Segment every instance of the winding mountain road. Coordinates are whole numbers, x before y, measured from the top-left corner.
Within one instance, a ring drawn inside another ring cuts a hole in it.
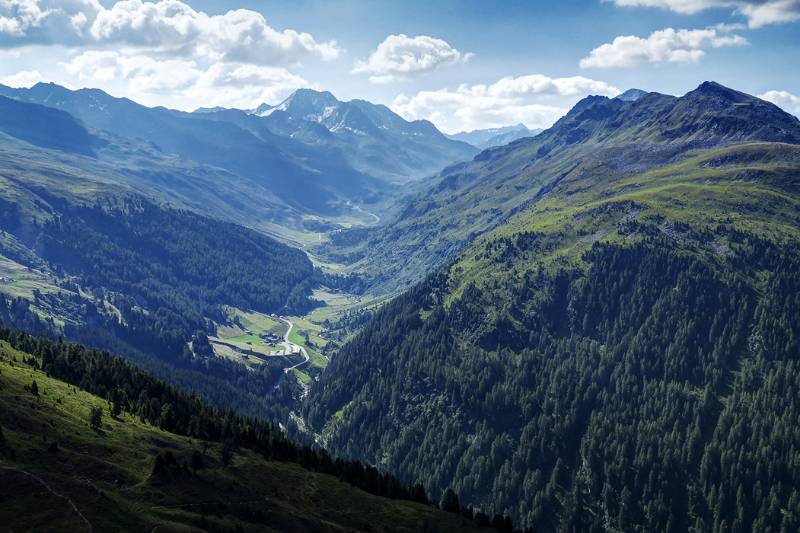
[[[310,357],[304,347],[293,343],[289,340],[289,336],[294,326],[291,321],[283,317],[278,317],[289,326],[284,336],[284,344],[289,352],[293,353],[296,351],[292,348],[296,348],[303,356],[304,360],[288,368],[284,368],[284,372],[287,373],[296,368],[310,361]]]
[[[377,215],[364,209],[361,207],[349,201],[348,200],[347,205],[349,206],[354,210],[366,215],[373,217],[375,220],[375,225],[380,224],[381,218]]]

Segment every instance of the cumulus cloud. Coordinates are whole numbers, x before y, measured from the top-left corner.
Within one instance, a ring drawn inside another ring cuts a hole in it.
[[[580,61],[580,68],[599,68],[632,67],[648,63],[674,63],[697,62],[706,54],[704,49],[747,45],[748,41],[742,36],[731,33],[731,26],[719,26],[710,28],[689,30],[668,28],[654,32],[645,38],[634,36],[618,36],[610,43],[606,43],[592,50],[589,55]]]
[[[721,0],[612,0],[617,6],[630,7],[654,7],[666,9],[683,14],[693,14],[708,9],[716,7],[726,7],[736,3],[736,2]]]
[[[548,127],[565,114],[571,105],[578,99],[589,94],[598,94],[615,97],[621,91],[607,83],[582,77],[554,78],[536,74],[517,77],[505,77],[492,84],[462,85],[454,90],[443,89],[434,91],[422,91],[412,96],[400,95],[393,101],[392,109],[409,120],[424,119],[432,121],[442,130],[451,133],[466,130],[504,126],[521,122],[532,128]]]
[[[144,55],[128,54],[112,51],[98,51],[94,50],[81,53],[62,65],[66,71],[87,84],[106,84],[110,82],[123,82],[126,95],[143,103],[161,103],[166,95],[172,102],[181,102],[177,107],[184,109],[202,106],[217,106],[249,108],[261,103],[279,101],[297,88],[310,86],[306,80],[281,67],[226,62],[215,63],[206,68],[193,60],[173,59],[157,59]]]
[[[771,102],[780,107],[787,112],[799,117],[800,117],[800,97],[783,90],[771,90],[757,96],[764,100]]]
[[[411,37],[403,34],[387,36],[369,56],[366,60],[357,61],[352,72],[370,74],[369,80],[374,83],[384,83],[408,76],[432,71],[443,66],[466,62],[472,57],[472,53],[462,53],[443,40],[423,35]]]
[[[37,70],[29,70],[27,71],[22,71],[6,76],[0,77],[0,84],[12,87],[19,88],[23,87],[27,88],[32,86],[44,79],[41,73]]]
[[[294,63],[308,56],[315,56],[327,60],[336,58],[340,51],[335,41],[319,42],[311,35],[290,29],[277,30],[269,26],[265,18],[258,12],[242,9],[212,16],[200,11],[179,0],[161,0],[155,1],[127,0],[119,1],[106,9],[96,0],[1,0],[0,5],[0,47],[10,48],[36,44],[59,44],[69,46],[102,47],[122,46],[136,48],[184,58],[200,58],[212,61],[242,62],[265,65],[282,65]]]
[[[800,0],[775,0],[762,3],[748,3],[739,7],[739,9],[747,18],[750,27],[757,28],[772,24],[790,22],[800,20]]]
[[[609,96],[616,96],[620,91],[615,87],[605,82],[579,76],[560,78],[551,78],[545,75],[535,74],[516,77],[505,77],[490,85],[476,85],[470,86],[462,85],[459,90],[476,96],[507,97],[516,97],[537,95],[553,95],[568,96],[594,94]]]
[[[94,17],[103,9],[97,0],[1,0],[0,5],[0,47],[12,47],[27,44],[50,44],[57,42],[64,44],[76,44],[83,34],[89,20]]]
[[[790,22],[800,20],[800,0],[609,0],[620,6],[633,6],[656,7],[666,9],[683,14],[693,14],[712,8],[729,8],[746,17],[751,28],[757,28],[772,24]]]
[[[306,80],[287,69],[308,58],[332,60],[342,52],[335,41],[321,42],[310,34],[289,29],[274,29],[259,12],[244,9],[232,10],[220,15],[213,15],[197,10],[182,0],[120,0],[103,5],[97,0],[0,0],[0,50],[10,54],[32,45],[58,45],[68,48],[71,54],[61,65],[65,72],[86,85],[96,86],[150,104],[165,104],[184,109],[196,105],[251,106],[255,103],[278,100],[297,88],[310,85]],[[7,81],[22,85],[42,78],[37,71],[6,76]]]
[[[194,61],[172,59],[158,60],[142,55],[125,55],[112,51],[87,51],[75,57],[67,63],[63,64],[65,70],[82,81],[92,83],[103,83],[115,80],[125,80],[134,92],[169,92],[189,86],[202,76],[203,72]]]

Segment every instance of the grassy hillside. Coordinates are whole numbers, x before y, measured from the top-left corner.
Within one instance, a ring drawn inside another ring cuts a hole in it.
[[[469,531],[477,528],[459,515],[442,512],[427,505],[372,496],[327,474],[313,473],[294,463],[267,460],[250,450],[236,449],[226,466],[221,443],[180,436],[147,424],[126,411],[112,418],[109,402],[56,379],[37,369],[36,359],[0,341],[0,470],[0,523],[14,531],[68,530],[125,531]],[[96,429],[89,426],[91,409],[102,410],[102,421]],[[159,455],[164,467],[153,470]],[[36,393],[31,392],[31,383],[36,382]]]
[[[477,236],[506,222],[516,214],[539,204],[560,181],[567,181],[593,188],[581,197],[597,200],[598,185],[612,183],[636,187],[638,177],[648,170],[668,167],[686,159],[687,166],[705,150],[749,142],[763,141],[796,144],[800,141],[800,121],[769,103],[712,83],[704,84],[680,98],[654,93],[629,101],[591,96],[581,101],[551,128],[534,137],[483,151],[471,161],[446,168],[428,187],[411,198],[399,216],[384,227],[371,231],[360,229],[334,235],[331,244],[321,248],[320,253],[331,260],[351,264],[353,270],[364,272],[371,280],[371,291],[392,292],[418,281],[438,267],[451,261],[463,247]]]
[[[678,162],[629,176],[617,177],[601,162],[565,175],[556,186],[528,209],[509,219],[506,223],[478,238],[451,268],[452,293],[457,296],[468,284],[489,284],[494,276],[519,274],[538,265],[581,264],[581,258],[597,242],[631,245],[654,235],[664,236],[675,246],[703,255],[713,262],[731,253],[731,234],[742,231],[776,243],[794,243],[800,236],[800,145],[776,143],[747,143],[701,152]],[[529,252],[518,253],[511,244],[526,239],[537,241]],[[513,263],[514,272],[508,272],[509,263]]]

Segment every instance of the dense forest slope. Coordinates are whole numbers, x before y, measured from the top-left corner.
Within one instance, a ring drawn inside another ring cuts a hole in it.
[[[314,268],[305,254],[251,229],[159,203],[157,197],[145,197],[117,172],[106,173],[103,164],[93,165],[90,158],[37,147],[0,133],[0,315],[5,307],[7,323],[48,335],[60,335],[117,352],[144,365],[160,377],[208,396],[214,404],[234,406],[250,414],[270,415],[275,403],[268,398],[282,374],[280,365],[265,365],[257,373],[191,349],[190,341],[197,333],[214,334],[214,323],[226,321],[226,305],[267,312],[308,310]],[[19,104],[63,118],[71,118],[63,112],[29,104]],[[49,131],[57,138],[57,128]]]
[[[403,488],[395,479],[359,464],[339,461],[289,442],[271,425],[210,408],[201,401],[160,383],[118,359],[74,345],[40,340],[0,328],[0,480],[0,523],[9,530],[20,531],[471,531],[480,530],[475,522],[456,513],[440,511],[425,501],[424,493]]]
[[[353,264],[371,278],[373,291],[392,292],[419,280],[439,266],[448,262],[469,242],[537,201],[562,179],[616,179],[638,175],[647,170],[671,164],[698,151],[748,141],[800,142],[800,121],[772,104],[708,81],[680,98],[651,92],[635,100],[590,96],[581,101],[552,127],[536,136],[480,152],[471,162],[455,164],[445,169],[433,183],[410,200],[398,218],[379,230],[369,231],[360,229],[335,235],[332,244],[322,251],[334,260]]]
[[[545,531],[792,531],[800,527],[800,434],[796,431],[800,311],[800,122],[772,106],[713,84],[707,84],[679,99],[651,94],[631,103],[596,98],[580,103],[557,126],[535,139],[488,152],[442,181],[454,183],[454,201],[515,188],[534,176],[526,169],[552,167],[533,198],[499,225],[475,239],[447,266],[382,309],[360,335],[342,349],[307,400],[306,417],[331,450],[387,468],[406,481],[421,481],[431,488],[454,487],[465,501],[487,511],[507,511],[523,524]],[[577,139],[595,146],[581,158],[548,157]]]

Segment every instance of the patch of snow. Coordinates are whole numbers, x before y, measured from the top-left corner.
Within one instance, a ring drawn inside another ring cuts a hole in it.
[[[263,118],[270,115],[278,108],[271,108],[266,110],[265,110],[258,113],[250,113]]]

